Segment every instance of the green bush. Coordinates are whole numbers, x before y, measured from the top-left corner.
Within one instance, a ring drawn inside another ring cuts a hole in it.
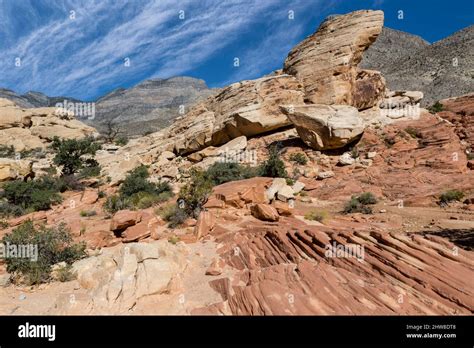
[[[163,220],[167,221],[170,228],[175,228],[183,224],[189,216],[187,212],[182,208],[178,207],[178,205],[174,204],[170,204],[157,208],[155,211],[156,214],[163,218]]]
[[[445,205],[453,201],[459,201],[464,197],[464,193],[458,190],[449,190],[440,195],[439,201],[441,205]]]
[[[328,215],[329,214],[325,211],[311,211],[307,213],[306,213],[304,217],[307,220],[322,222],[327,219]]]
[[[205,171],[194,169],[190,170],[190,179],[188,183],[182,187],[179,194],[179,198],[183,200],[184,204],[183,210],[188,216],[197,217],[203,205],[206,201],[211,192],[213,187],[228,182],[246,179],[260,175],[260,168],[254,168],[238,164],[239,163],[227,163],[217,162],[212,165]]]
[[[142,191],[135,194],[130,197],[130,201],[133,206],[139,209],[145,209],[150,207],[156,204],[166,201],[171,198],[173,194],[169,191],[165,191],[158,194],[145,192]]]
[[[258,170],[250,167],[241,165],[237,163],[233,163],[217,162],[212,165],[206,170],[204,175],[211,181],[214,186],[222,184],[227,182],[240,180],[249,178],[254,177],[258,175]]]
[[[420,132],[416,129],[412,127],[407,127],[406,129],[405,127],[405,132],[409,134],[412,138],[416,139],[421,137]]]
[[[354,195],[346,204],[343,212],[347,214],[350,213],[358,213],[371,214],[373,209],[368,205],[372,205],[377,203],[375,196],[369,192],[365,192],[358,196]]]
[[[144,192],[157,195],[165,191],[172,192],[170,185],[166,182],[154,183],[148,181],[149,174],[146,166],[142,165],[129,172],[121,186],[119,192],[122,197],[130,197],[137,193]]]
[[[116,213],[117,211],[122,210],[128,209],[131,207],[131,203],[129,199],[123,198],[117,195],[108,196],[103,206],[104,210],[109,213],[112,214]]]
[[[292,161],[295,162],[298,164],[302,165],[306,165],[308,161],[308,160],[305,154],[300,152],[298,153],[292,153],[289,158],[291,162]]]
[[[0,158],[15,158],[15,151],[13,146],[12,145],[8,146],[4,145],[0,145]]]
[[[80,213],[80,216],[83,217],[89,217],[97,215],[97,212],[94,210],[90,210],[84,211],[83,209]]]
[[[79,171],[78,178],[80,179],[84,179],[89,178],[96,177],[100,175],[101,169],[100,165],[95,165],[91,166],[87,166],[83,168]]]
[[[203,171],[192,169],[190,172],[190,181],[180,189],[179,198],[183,200],[185,207],[184,205],[183,209],[188,216],[197,217],[199,214],[203,205],[206,203],[208,197],[211,192],[214,185],[214,182],[207,176],[205,171]]]
[[[172,236],[168,238],[168,242],[174,245],[178,243],[180,240],[179,236],[173,235],[175,236]]]
[[[444,106],[438,100],[436,103],[429,107],[428,108],[428,109],[432,114],[443,111],[444,110]]]
[[[119,190],[120,200],[140,209],[145,209],[157,203],[168,200],[173,195],[171,186],[166,182],[153,183],[147,180],[149,176],[147,167],[142,165],[129,172]]]
[[[80,191],[84,190],[84,186],[75,175],[66,175],[56,179],[56,185],[59,192],[64,192],[70,190],[76,191]]]
[[[85,244],[74,244],[68,229],[64,223],[55,228],[46,228],[44,225],[37,228],[33,225],[33,222],[29,220],[13,230],[11,233],[5,235],[1,241],[6,245],[31,245],[37,247],[37,259],[31,258],[22,258],[16,257],[6,258],[7,272],[13,275],[14,279],[23,280],[29,285],[37,284],[49,281],[51,277],[51,266],[60,262],[71,264],[75,261],[86,256],[85,251]]]
[[[357,159],[359,157],[360,153],[359,148],[355,146],[351,149],[351,156],[353,159]]]
[[[260,176],[269,177],[280,177],[284,178],[288,177],[285,167],[284,162],[280,159],[280,155],[276,147],[271,147],[269,151],[269,158],[264,162],[260,168]]]
[[[115,145],[120,146],[125,146],[128,142],[128,138],[125,136],[122,136],[118,137],[115,141]]]
[[[76,279],[76,274],[73,273],[72,269],[72,265],[68,264],[66,266],[58,268],[56,271],[56,278],[61,282],[67,282]]]
[[[13,217],[17,217],[25,214],[25,210],[19,206],[6,202],[0,202],[0,217],[5,218]]]
[[[51,145],[52,148],[55,152],[55,156],[52,161],[57,165],[62,167],[62,171],[63,175],[72,175],[86,167],[95,167],[99,164],[93,159],[97,150],[101,149],[101,145],[94,142],[93,138],[89,137],[82,139],[62,139],[55,137]]]
[[[33,211],[46,210],[50,208],[52,204],[59,203],[63,200],[60,195],[57,181],[48,177],[40,177],[42,178],[25,182],[20,180],[8,182],[3,186],[3,191],[0,196],[2,198],[6,199],[9,204],[20,207],[22,210]]]
[[[377,200],[375,196],[370,192],[365,192],[363,193],[357,197],[358,201],[362,204],[365,205],[369,205],[376,204],[377,202]]]

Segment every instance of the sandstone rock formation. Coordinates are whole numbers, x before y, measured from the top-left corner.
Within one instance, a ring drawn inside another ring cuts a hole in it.
[[[338,148],[342,147],[359,138],[365,128],[362,119],[359,117],[357,109],[351,106],[343,105],[332,105],[332,106],[317,104],[310,104],[301,106],[287,107],[282,107],[282,109],[295,126],[302,140],[312,148],[322,150]]]
[[[29,177],[33,177],[34,175],[31,161],[11,159],[0,158],[0,182],[5,181],[20,179],[22,180]]]
[[[163,240],[153,243],[134,243],[105,250],[102,254],[76,262],[73,267],[81,287],[88,290],[89,295],[84,304],[85,309],[92,308],[108,313],[113,312],[125,312],[133,308],[137,301],[143,297],[168,292],[178,285],[179,275],[186,267],[185,254],[182,247],[175,247]]]
[[[302,82],[305,92],[305,101],[316,104],[343,104],[356,106],[360,108],[365,108],[375,105],[384,89],[384,81],[378,73],[369,71],[362,72],[357,69],[365,49],[376,40],[382,29],[384,16],[382,11],[357,11],[346,15],[332,17],[324,21],[315,33],[293,48],[285,62],[283,71],[288,74],[293,75]],[[361,99],[361,95],[367,96],[365,100]]]
[[[253,136],[287,126],[291,124],[283,113],[278,108],[278,104],[299,104],[303,102],[303,94],[300,83],[293,77],[286,75],[266,77],[251,81],[244,81],[230,85],[217,95],[209,98],[203,103],[195,107],[182,119],[173,124],[165,133],[165,138],[173,138],[172,150],[179,154],[185,154],[197,151],[211,145],[220,145],[242,135]]]
[[[461,140],[467,143],[469,152],[474,155],[474,92],[463,96],[441,100],[440,102],[443,106],[443,111],[437,113],[437,115],[453,123],[456,129],[456,133]]]
[[[0,99],[0,145],[9,146],[13,146],[16,152],[38,148],[43,148],[52,140],[54,136],[71,139],[97,135],[96,130],[74,119],[74,115],[64,114],[55,108],[39,108],[23,109],[17,106],[11,101],[4,99]]]

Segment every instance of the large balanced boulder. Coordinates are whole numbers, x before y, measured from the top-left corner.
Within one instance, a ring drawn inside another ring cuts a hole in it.
[[[307,145],[317,150],[324,150],[340,148],[360,138],[364,130],[364,124],[358,113],[358,110],[354,107],[346,105],[327,105],[309,104],[293,107],[294,106],[286,107],[282,106],[282,109],[295,126],[300,137]]]
[[[352,105],[362,109],[376,105],[377,101],[383,97],[384,82],[380,75],[369,72],[362,73],[357,67],[361,61],[363,52],[374,42],[382,30],[384,16],[382,11],[361,10],[344,15],[330,17],[320,25],[317,31],[292,49],[285,62],[283,72],[294,76],[303,84],[305,91],[305,101],[317,104],[343,104]],[[375,87],[370,86],[375,82]]]

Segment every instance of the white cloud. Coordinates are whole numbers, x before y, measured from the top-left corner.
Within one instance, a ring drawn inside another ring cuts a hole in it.
[[[0,87],[7,86],[18,91],[38,90],[51,95],[71,95],[81,97],[95,95],[102,87],[114,88],[124,83],[152,76],[167,77],[186,73],[211,58],[227,45],[238,39],[242,33],[248,32],[254,24],[264,20],[276,23],[269,25],[268,37],[256,46],[242,48],[242,59],[244,63],[236,74],[230,77],[229,81],[259,74],[275,61],[282,60],[291,46],[304,28],[305,20],[281,21],[273,17],[274,13],[285,14],[288,8],[297,8],[296,14],[308,7],[314,7],[314,2],[302,0],[286,5],[285,1],[270,0],[260,1],[239,0],[215,1],[180,1],[178,6],[175,0],[144,1],[48,1],[46,13],[35,10],[26,11],[24,15],[31,19],[31,32],[15,39],[15,32],[19,30],[17,19],[11,17],[11,2],[0,1],[0,20],[2,32],[6,37],[0,44]],[[14,67],[15,57],[22,58],[22,67]],[[125,67],[122,60],[127,57],[131,59],[131,67]],[[185,11],[185,21],[178,18],[180,9]],[[73,9],[76,13],[76,19],[71,20],[68,13]]]

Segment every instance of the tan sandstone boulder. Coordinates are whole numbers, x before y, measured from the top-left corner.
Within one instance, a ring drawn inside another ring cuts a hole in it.
[[[31,161],[0,158],[0,182],[5,181],[11,180],[22,179],[29,177],[33,175],[32,165]]]
[[[333,16],[324,21],[315,33],[294,47],[289,54],[285,62],[283,72],[294,76],[303,84],[305,91],[305,100],[317,104],[347,104],[362,108],[373,106],[383,96],[384,82],[379,74],[367,71],[361,72],[357,67],[361,60],[363,52],[374,42],[382,30],[384,15],[382,11],[361,10],[338,16]]]
[[[288,116],[295,126],[302,140],[308,145],[317,150],[323,150],[340,148],[359,138],[364,130],[364,124],[362,120],[359,116],[356,108],[348,105],[320,105],[316,104],[312,105],[311,104],[293,107],[282,107],[282,109]]]

